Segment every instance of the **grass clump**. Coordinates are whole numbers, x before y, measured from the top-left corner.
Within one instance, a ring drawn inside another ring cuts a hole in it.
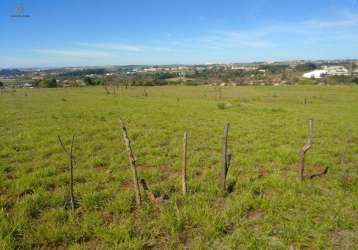
[[[221,103],[217,103],[218,110],[219,109],[223,109],[221,110],[226,109],[233,107],[233,105],[229,102],[225,102],[227,103],[219,102]]]

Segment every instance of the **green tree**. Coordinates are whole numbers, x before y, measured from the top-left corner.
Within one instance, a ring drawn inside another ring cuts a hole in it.
[[[95,85],[94,82],[94,80],[93,79],[89,77],[85,77],[84,79],[84,83],[87,85]]]
[[[56,79],[52,78],[50,79],[46,79],[39,82],[39,86],[41,87],[48,88],[53,88],[57,87],[57,83]]]
[[[296,70],[298,71],[302,71],[302,72],[306,71],[310,71],[314,70],[318,68],[316,64],[309,62],[308,63],[300,64],[296,66]]]

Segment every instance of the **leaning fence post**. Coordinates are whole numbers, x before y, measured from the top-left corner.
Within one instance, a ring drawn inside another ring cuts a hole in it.
[[[222,187],[223,191],[226,191],[226,179],[228,168],[228,161],[229,159],[227,151],[227,139],[228,135],[229,123],[226,123],[224,127],[223,141],[222,156],[222,172],[221,177]]]
[[[300,151],[300,155],[299,170],[299,180],[302,181],[303,181],[304,177],[304,167],[305,155],[307,151],[311,148],[313,141],[312,136],[313,138],[313,118],[309,119],[308,136],[306,144],[304,145]]]
[[[62,148],[67,155],[68,157],[69,163],[70,179],[69,183],[70,189],[70,205],[72,210],[76,209],[75,208],[74,188],[73,185],[74,185],[73,176],[73,163],[74,159],[73,154],[73,148],[75,137],[73,134],[72,139],[70,150],[70,151],[67,150],[61,139],[59,135],[58,134],[58,139]]]
[[[187,132],[184,132],[183,145],[183,151],[182,174],[182,189],[183,195],[186,195],[187,191]]]
[[[120,123],[123,133],[123,137],[126,147],[129,161],[132,172],[133,179],[133,183],[135,191],[136,202],[139,207],[141,203],[141,197],[138,179],[137,175],[136,164],[134,156],[132,151],[131,144],[130,140],[127,133],[127,130],[124,124],[121,119],[119,119]]]

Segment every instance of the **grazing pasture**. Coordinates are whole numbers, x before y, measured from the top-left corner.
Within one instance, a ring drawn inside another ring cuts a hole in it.
[[[0,249],[224,249],[357,249],[358,240],[358,86],[303,86],[261,87],[163,86],[159,87],[144,87],[120,88],[113,94],[111,88],[109,94],[101,87],[46,89],[21,89],[13,93],[2,93],[0,99]],[[132,181],[132,174],[122,134],[119,118],[125,122],[136,161],[138,176],[145,181],[154,196],[163,198],[156,204],[142,191],[141,207],[137,207]],[[305,172],[313,173],[329,167],[327,175],[299,182],[298,174],[299,151],[306,142],[309,118],[314,118],[313,145],[306,155]],[[227,176],[228,193],[222,192],[221,178],[223,129],[226,122],[230,123],[228,134],[228,151],[232,155]],[[73,134],[75,137],[73,150],[74,162],[74,209],[71,209],[69,187],[69,160],[58,139],[59,135],[66,149],[70,148]],[[183,150],[183,134],[187,130],[187,193],[182,195],[181,171]]]

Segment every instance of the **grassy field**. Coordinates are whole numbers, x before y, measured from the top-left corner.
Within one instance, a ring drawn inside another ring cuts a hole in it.
[[[223,87],[220,101],[217,87],[148,87],[146,97],[142,87],[121,89],[117,95],[106,95],[102,88],[26,89],[18,90],[14,95],[7,93],[0,96],[0,249],[227,249],[358,249],[358,86]],[[119,116],[126,122],[138,165],[138,173],[155,193],[168,196],[162,204],[153,204],[146,198],[141,208],[136,207],[131,181],[131,173],[119,123]],[[298,152],[307,138],[307,120],[314,117],[314,145],[307,154],[307,173],[330,167],[327,175],[300,183],[297,179]],[[59,134],[68,146],[72,135],[76,135],[75,148],[75,196],[79,206],[73,213],[68,207],[68,163],[57,139]],[[234,188],[230,194],[223,195],[219,188],[223,126],[225,122],[230,122],[229,137],[229,150],[233,155],[227,181]],[[188,130],[188,162],[189,192],[187,196],[182,196],[180,175],[183,133]],[[304,105],[305,96],[309,103]]]

